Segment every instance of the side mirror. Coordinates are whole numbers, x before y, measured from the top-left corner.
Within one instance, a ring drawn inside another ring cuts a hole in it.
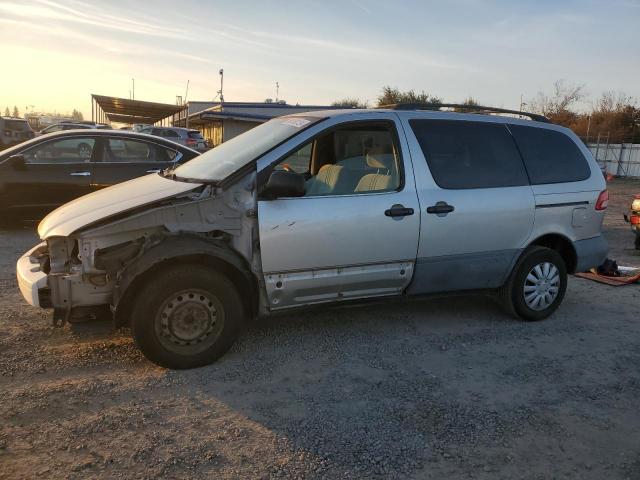
[[[16,154],[9,157],[7,162],[13,169],[18,170],[24,170],[25,168],[25,159],[24,155],[20,154]]]
[[[268,181],[261,190],[261,196],[268,199],[273,199],[281,197],[299,197],[304,195],[305,191],[305,178],[301,175],[292,171],[274,170],[269,177]]]

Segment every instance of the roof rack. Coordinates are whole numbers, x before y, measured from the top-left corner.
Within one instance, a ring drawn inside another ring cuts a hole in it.
[[[476,105],[444,103],[399,103],[397,104],[390,104],[379,107],[384,109],[403,110],[434,110],[438,111],[442,108],[454,108],[466,111],[462,113],[469,113],[490,114],[494,113],[503,114],[509,114],[528,117],[532,120],[547,123],[551,123],[549,119],[542,115],[528,112],[505,109],[501,108]]]

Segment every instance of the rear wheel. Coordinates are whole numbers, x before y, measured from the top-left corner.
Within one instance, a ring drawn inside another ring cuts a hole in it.
[[[167,368],[181,369],[197,367],[212,363],[229,349],[236,339],[243,319],[243,311],[240,298],[234,285],[229,279],[217,272],[199,265],[181,265],[167,268],[154,275],[138,293],[132,312],[132,327],[134,339],[145,356],[154,363]]]
[[[501,294],[504,305],[509,312],[527,321],[534,321],[541,320],[549,316],[558,308],[564,297],[567,285],[567,275],[565,263],[559,253],[552,249],[536,246],[526,250],[517,263],[508,281],[502,289]]]

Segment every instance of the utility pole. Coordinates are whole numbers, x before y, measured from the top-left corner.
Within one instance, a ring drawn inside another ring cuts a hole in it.
[[[219,70],[220,80],[220,89],[218,93],[219,93],[220,99],[220,103],[224,103],[223,88],[224,71],[222,68]]]
[[[189,85],[189,78],[187,81],[184,99],[183,103],[186,108],[185,128],[189,128],[189,111],[187,102],[187,98]]]
[[[275,99],[277,104],[278,103],[279,91],[279,83],[280,82],[276,81],[276,94]]]
[[[135,80],[136,79],[132,78],[132,100],[135,100]]]

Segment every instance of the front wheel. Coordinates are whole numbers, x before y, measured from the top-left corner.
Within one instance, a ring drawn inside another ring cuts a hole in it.
[[[180,369],[194,368],[212,363],[226,352],[236,340],[243,318],[243,310],[240,297],[233,283],[226,277],[215,271],[200,265],[179,265],[160,270],[137,293],[135,302],[132,309],[132,329],[134,339],[145,356],[154,363],[167,368]]]
[[[531,247],[525,251],[515,266],[513,272],[501,292],[504,305],[510,312],[527,321],[537,321],[548,317],[558,308],[564,297],[567,285],[567,275],[565,262],[556,250],[543,247]]]

